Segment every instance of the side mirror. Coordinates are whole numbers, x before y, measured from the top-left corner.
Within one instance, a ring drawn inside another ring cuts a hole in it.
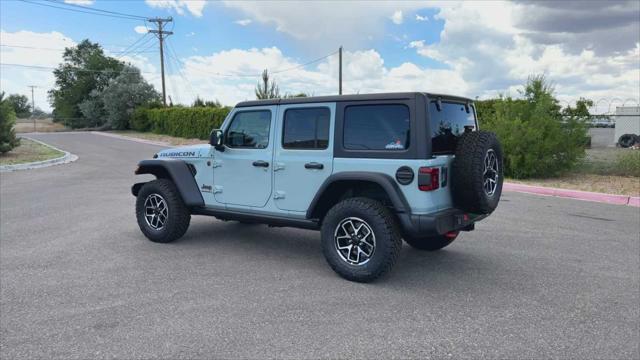
[[[211,131],[209,144],[219,151],[224,151],[223,140],[223,134],[222,130],[218,129],[215,129]]]

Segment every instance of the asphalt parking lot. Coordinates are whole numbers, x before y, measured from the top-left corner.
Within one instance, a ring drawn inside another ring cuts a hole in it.
[[[0,358],[12,358],[408,358],[639,358],[640,276],[640,209],[634,208],[506,192],[496,213],[438,253],[423,253],[404,247],[393,273],[372,284],[351,283],[338,277],[324,262],[317,232],[218,221],[208,217],[194,217],[186,236],[173,244],[156,244],[146,240],[137,227],[130,187],[136,178],[132,173],[138,160],[150,157],[159,147],[85,133],[37,135],[33,137],[80,156],[74,163],[41,169],[0,174]]]

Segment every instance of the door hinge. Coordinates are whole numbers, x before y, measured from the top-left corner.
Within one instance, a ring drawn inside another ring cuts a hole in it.
[[[285,168],[285,164],[280,162],[276,162],[274,165],[273,170],[274,171],[284,170]]]
[[[283,191],[275,191],[273,198],[276,199],[284,199],[285,197],[285,192]]]
[[[223,186],[215,185],[213,187],[213,191],[211,191],[215,194],[218,193],[222,193],[223,191]]]

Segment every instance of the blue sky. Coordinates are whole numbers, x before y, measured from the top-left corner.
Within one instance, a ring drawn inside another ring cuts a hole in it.
[[[253,88],[263,67],[275,71],[294,68],[274,75],[283,92],[306,92],[318,95],[336,93],[337,71],[335,55],[304,67],[300,65],[333,52],[342,44],[345,52],[344,85],[346,92],[406,91],[410,90],[435,91],[484,98],[502,93],[516,95],[518,87],[533,73],[544,73],[554,82],[559,96],[569,103],[579,97],[637,99],[640,85],[640,65],[637,2],[592,2],[582,10],[548,3],[452,2],[211,2],[171,0],[144,1],[68,0],[85,7],[149,17],[174,17],[173,34],[168,41],[179,59],[168,58],[168,90],[175,102],[189,103],[196,95],[209,99],[217,98],[228,104],[253,97]],[[12,45],[55,49],[74,44],[86,38],[99,43],[113,56],[141,38],[140,27],[153,25],[140,20],[121,19],[75,12],[20,1],[1,1],[0,6],[0,58],[2,63],[55,67],[60,60],[60,51],[16,48]],[[40,87],[38,102],[46,109],[46,90],[53,86],[52,78],[45,70],[3,65],[0,77],[3,92],[25,92],[27,83],[36,81]],[[122,58],[141,68],[150,82],[159,89],[157,42],[147,36]],[[554,28],[544,22],[556,18],[567,28]],[[32,0],[42,4],[80,10],[70,5]],[[601,18],[614,20],[602,26],[592,19],[595,13]]]

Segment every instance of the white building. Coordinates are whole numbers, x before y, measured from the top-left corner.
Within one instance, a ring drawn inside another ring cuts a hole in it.
[[[615,123],[615,127],[614,142],[617,143],[620,137],[625,134],[631,134],[640,135],[640,106],[626,106],[624,107],[616,107]]]

